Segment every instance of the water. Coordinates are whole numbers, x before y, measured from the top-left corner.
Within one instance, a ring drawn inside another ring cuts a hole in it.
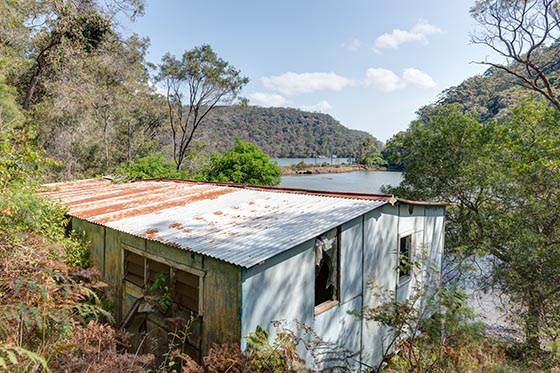
[[[327,174],[300,175],[292,176],[282,176],[280,184],[280,187],[330,191],[343,192],[380,193],[380,189],[382,185],[387,185],[396,186],[402,181],[402,175],[400,172],[378,171],[358,171],[349,173]]]
[[[271,159],[272,162],[277,162],[279,166],[289,166],[297,164],[302,161],[307,164],[312,165],[320,165],[326,163],[331,165],[346,164],[354,164],[354,158],[339,158],[335,157],[331,158],[272,158]]]

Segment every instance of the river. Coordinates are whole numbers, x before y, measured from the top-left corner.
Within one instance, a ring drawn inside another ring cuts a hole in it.
[[[331,174],[295,175],[297,176],[282,176],[280,184],[280,187],[318,190],[324,190],[342,192],[379,193],[382,185],[397,186],[403,178],[401,172],[377,171],[357,171],[354,172]]]

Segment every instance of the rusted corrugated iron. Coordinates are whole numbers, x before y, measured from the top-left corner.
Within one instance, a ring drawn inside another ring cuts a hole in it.
[[[102,179],[90,179],[75,182],[48,184],[41,194],[60,201],[69,207],[69,215],[137,236],[162,242],[168,245],[199,253],[247,268],[253,266],[295,246],[315,237],[326,231],[387,203],[395,203],[391,195],[377,195],[319,192],[273,188],[250,187],[246,186],[169,180],[153,180],[118,184]]]

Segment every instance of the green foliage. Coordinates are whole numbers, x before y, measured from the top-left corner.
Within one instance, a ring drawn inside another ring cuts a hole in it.
[[[309,112],[291,108],[269,108],[235,105],[230,107],[221,106],[217,107],[207,116],[205,124],[197,133],[198,140],[212,145],[214,149],[223,152],[235,145],[235,138],[238,137],[245,141],[256,144],[266,153],[275,158],[299,158],[316,157],[336,155],[340,158],[353,157],[358,154],[363,143],[368,141],[378,153],[382,148],[382,142],[365,132],[361,131],[348,129],[328,114]]]
[[[175,164],[160,153],[155,153],[138,159],[133,163],[129,165],[122,165],[117,171],[117,173],[124,175],[133,180],[156,178],[185,178],[185,173],[176,171]]]
[[[42,368],[44,372],[50,372],[45,358],[34,352],[17,346],[12,346],[0,345],[0,370],[14,372],[27,372],[38,371]]]
[[[358,153],[356,156],[356,163],[364,165],[370,167],[375,166],[379,167],[387,165],[387,162],[379,151],[377,142],[374,137],[369,136],[361,145]]]
[[[471,35],[471,42],[484,45],[504,59],[506,63],[494,63],[487,60],[479,63],[485,64],[507,75],[510,81],[524,88],[545,99],[560,112],[560,98],[557,83],[559,65],[558,60],[558,38],[560,30],[560,19],[558,13],[559,5],[557,0],[531,0],[517,1],[477,0],[470,11],[471,15],[480,26]]]
[[[382,154],[378,152],[377,152],[370,155],[366,158],[361,160],[359,163],[370,167],[376,166],[379,167],[386,166],[388,163],[384,158]]]
[[[246,337],[247,347],[247,353],[255,358],[254,364],[257,371],[281,371],[285,364],[282,354],[277,349],[270,345],[269,339],[270,333],[265,329],[257,325],[256,331],[251,333]]]
[[[205,118],[214,108],[220,102],[228,103],[235,99],[243,86],[247,84],[249,80],[227,62],[217,56],[209,45],[203,45],[184,52],[180,60],[167,53],[162,59],[157,80],[165,84],[167,91],[166,95],[170,127],[173,143],[173,158],[176,164],[176,169],[180,171],[188,149],[199,126],[204,122]],[[185,95],[186,102],[182,102]]]
[[[435,371],[456,372],[477,370],[477,364],[470,365],[470,357],[457,355],[462,354],[465,346],[473,345],[482,339],[482,332],[479,325],[474,322],[474,312],[468,305],[467,297],[462,290],[442,287],[425,286],[418,282],[411,288],[411,296],[401,301],[397,299],[395,290],[384,288],[371,282],[372,295],[377,301],[375,307],[366,307],[360,311],[353,313],[367,320],[375,321],[392,329],[382,348],[382,360],[378,366],[372,367],[375,372],[383,371],[388,362],[388,371],[400,371],[423,372]],[[395,354],[396,349],[401,351]]]
[[[254,144],[247,143],[238,139],[236,145],[222,155],[216,154],[211,160],[210,168],[205,176],[210,181],[239,183],[255,185],[266,185],[271,186],[278,185],[280,181],[281,171],[279,166],[275,163],[271,163],[269,156],[263,152]]]
[[[529,99],[512,109],[512,114],[505,120],[480,123],[472,114],[463,113],[457,105],[437,107],[431,114],[412,124],[408,132],[400,137],[399,143],[401,160],[405,167],[403,183],[393,191],[404,197],[424,199],[442,199],[456,203],[448,212],[448,218],[446,242],[451,253],[457,255],[482,255],[490,257],[494,265],[481,280],[487,285],[497,286],[507,294],[511,302],[508,306],[513,312],[525,333],[528,350],[538,350],[543,337],[556,341],[560,333],[560,322],[556,316],[560,311],[560,292],[555,284],[559,282],[560,246],[557,239],[560,229],[560,139],[558,133],[560,114],[548,105]]]
[[[84,269],[89,268],[91,264],[90,257],[90,252],[88,248],[89,244],[86,239],[85,233],[80,234],[74,231],[71,231],[68,237],[63,240],[66,250],[66,256],[64,262],[71,267],[76,268],[80,268]]]
[[[156,275],[153,282],[149,284],[148,291],[150,295],[155,296],[159,307],[165,311],[170,307],[173,302],[173,299],[171,293],[170,280],[168,272],[161,272]]]
[[[144,59],[148,42],[134,35],[127,39],[122,39],[116,29],[117,12],[142,13],[142,0],[109,1],[105,2],[94,1],[84,4],[66,1],[43,1],[15,0],[2,3],[0,11],[3,15],[0,25],[0,64],[9,84],[17,89],[15,96],[25,111],[28,127],[24,132],[32,134],[38,148],[44,150],[49,157],[57,161],[42,175],[48,178],[66,178],[89,177],[106,172],[121,163],[144,155],[153,149],[164,114],[164,102],[148,83],[147,63]]]

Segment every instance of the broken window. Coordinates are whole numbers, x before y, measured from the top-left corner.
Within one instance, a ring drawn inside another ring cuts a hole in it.
[[[411,260],[412,242],[412,235],[408,235],[400,238],[399,249],[399,259],[398,266],[399,282],[404,281],[410,277],[412,264]]]
[[[138,286],[143,287],[144,285],[144,278],[145,258],[137,254],[131,252],[125,249],[124,254],[124,276],[126,280]]]
[[[193,312],[198,313],[199,311],[199,286],[200,282],[198,276],[194,274],[176,269],[174,277],[175,282],[174,287],[174,295],[173,297],[176,303],[179,307],[183,307]]]
[[[148,258],[128,250],[124,250],[124,279],[128,282],[144,289],[150,289],[151,285],[159,281],[165,281],[165,286],[170,289],[172,296],[171,301],[175,303],[179,309],[185,309],[198,314],[200,301],[200,277],[196,274],[186,271],[177,269],[159,261]]]
[[[314,305],[317,306],[327,302],[338,300],[339,292],[339,276],[340,242],[340,226],[326,232],[315,239],[315,300]]]
[[[170,267],[167,265],[157,261],[149,259],[146,259],[147,271],[147,278],[146,285],[153,284],[159,276],[161,279],[161,274],[167,274],[168,279],[170,275]]]

